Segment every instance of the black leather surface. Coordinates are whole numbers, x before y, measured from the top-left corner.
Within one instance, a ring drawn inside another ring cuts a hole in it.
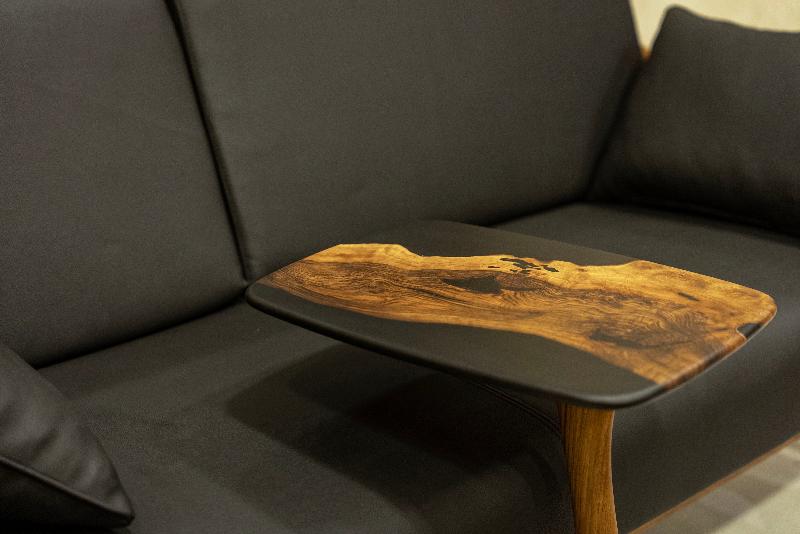
[[[0,154],[0,338],[29,362],[40,365],[151,331],[200,314],[232,300],[241,290],[241,271],[208,144],[178,40],[166,6],[159,0],[104,1],[100,0],[9,0],[0,2],[0,115],[2,122]]]
[[[113,527],[127,525],[133,517],[131,504],[121,485],[113,465],[96,439],[88,429],[84,428],[64,397],[36,371],[4,345],[0,344],[0,524],[0,530],[5,532],[10,522]]]
[[[78,358],[42,370],[86,416],[117,467],[138,513],[134,523],[122,531],[134,534],[305,533],[444,533],[529,532],[562,534],[573,529],[560,443],[552,422],[454,378],[344,345],[280,321],[242,304],[193,322],[104,351]]]
[[[769,226],[780,232],[800,235],[800,67],[800,33],[770,32],[741,27],[729,23],[704,19],[680,8],[673,8],[667,13],[650,58],[637,78],[618,126],[615,130],[598,186],[598,196],[608,198],[692,209]]]
[[[410,219],[433,218],[482,223],[497,221],[575,197],[586,188],[597,156],[639,53],[627,0],[590,0],[577,5],[559,0],[465,1],[416,0],[399,3],[386,1],[317,0],[311,1],[209,0],[201,2],[175,0],[237,226],[240,243],[250,279],[333,244]]]
[[[620,529],[625,532],[649,520],[800,432],[800,342],[800,277],[800,240],[771,232],[676,213],[610,205],[577,204],[509,222],[502,228],[638,257],[714,276],[764,291],[774,297],[779,310],[774,320],[745,347],[692,381],[644,405],[618,411],[614,422],[613,476]]]

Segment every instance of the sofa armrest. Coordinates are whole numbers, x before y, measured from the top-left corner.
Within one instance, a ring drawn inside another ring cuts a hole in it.
[[[714,278],[650,262],[513,233],[455,223],[421,222],[351,243],[337,245],[293,263],[257,281],[247,291],[247,300],[256,308],[334,338],[392,356],[468,378],[559,400],[562,433],[572,488],[578,532],[616,532],[611,469],[611,437],[614,410],[645,401],[678,386],[735,351],[771,320],[776,312],[774,300],[762,292]]]

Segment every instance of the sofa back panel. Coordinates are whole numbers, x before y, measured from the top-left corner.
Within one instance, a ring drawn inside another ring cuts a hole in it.
[[[585,190],[598,152],[638,54],[627,0],[590,0],[577,5],[560,0],[368,1],[344,0],[174,0],[228,194],[248,277],[254,278],[313,250],[412,218],[435,218],[486,224],[576,197]]]
[[[0,5],[0,221],[0,339],[36,366],[159,328],[203,312],[234,298],[243,285],[240,263],[210,151],[179,40],[166,5],[159,0],[4,0]]]

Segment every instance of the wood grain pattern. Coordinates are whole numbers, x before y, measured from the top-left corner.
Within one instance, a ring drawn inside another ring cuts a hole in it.
[[[768,322],[776,312],[775,302],[766,294],[732,283],[643,260],[616,265],[579,265],[565,261],[543,262],[534,258],[520,258],[505,254],[463,257],[420,256],[397,244],[342,244],[323,251],[281,269],[261,279],[259,283],[279,288],[312,302],[382,318],[406,321],[460,325],[532,334],[575,347],[669,388],[682,382],[745,343],[747,335]]]
[[[614,411],[588,408],[560,402],[559,409],[562,437],[571,491],[576,534],[618,534],[613,490],[611,457],[612,451],[612,431]]]

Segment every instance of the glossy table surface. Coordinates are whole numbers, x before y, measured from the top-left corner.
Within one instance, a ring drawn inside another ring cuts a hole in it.
[[[544,239],[487,228],[427,220],[326,249],[265,276],[248,288],[247,299],[256,308],[326,335],[394,357],[510,388],[592,406],[614,408],[640,403],[682,383],[738,349],[773,318],[777,308],[769,295],[737,284],[659,264]]]

